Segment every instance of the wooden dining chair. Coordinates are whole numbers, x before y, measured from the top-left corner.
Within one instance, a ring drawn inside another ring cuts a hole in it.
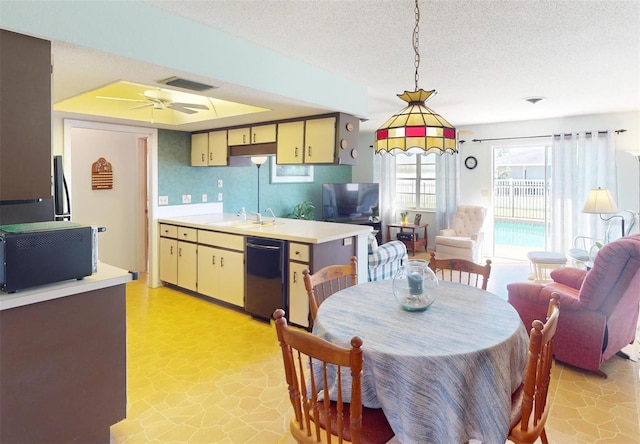
[[[362,339],[355,337],[350,340],[351,347],[347,348],[336,345],[303,330],[289,327],[283,309],[276,309],[273,315],[275,320],[277,336],[282,352],[288,391],[294,414],[290,422],[290,431],[298,443],[328,443],[332,442],[371,443],[386,443],[395,435],[382,410],[363,407],[361,400],[361,382],[363,363]],[[343,398],[348,387],[343,379],[348,373],[351,377],[350,399]],[[323,389],[331,385],[333,393],[337,393],[337,400],[333,401]],[[331,371],[338,375],[332,385],[327,379]]]
[[[309,301],[309,305],[311,317],[311,325],[315,320],[316,314],[321,303],[334,293],[350,286],[357,284],[357,258],[352,256],[349,264],[343,265],[332,265],[324,267],[312,274],[308,269],[303,271],[303,277]]]
[[[481,265],[465,259],[454,258],[446,259],[436,259],[435,255],[432,251],[430,259],[429,266],[439,279],[461,283],[477,287],[486,290],[491,271],[491,265],[492,261],[487,259],[485,265]]]
[[[533,320],[530,335],[528,358],[524,382],[512,397],[511,421],[508,439],[517,444],[534,443],[539,437],[544,444],[548,444],[545,428],[545,424],[548,417],[550,406],[548,400],[548,394],[553,357],[553,342],[557,326],[560,311],[558,293],[552,293],[552,297],[549,303],[547,318],[544,324],[539,320]]]

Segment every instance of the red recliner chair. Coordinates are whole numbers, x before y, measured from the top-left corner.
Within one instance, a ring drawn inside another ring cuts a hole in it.
[[[574,366],[606,375],[599,370],[602,363],[633,341],[637,326],[640,306],[640,233],[618,239],[607,244],[597,253],[591,271],[569,268],[559,268],[551,272],[552,282],[545,285],[530,283],[513,283],[508,285],[508,300],[518,312],[526,327],[530,327],[533,320],[545,318],[551,293],[556,291],[560,296],[561,315],[559,319],[554,346],[554,355],[557,360]]]

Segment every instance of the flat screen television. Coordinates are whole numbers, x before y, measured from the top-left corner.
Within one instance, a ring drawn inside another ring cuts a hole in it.
[[[375,183],[328,183],[322,185],[323,220],[327,221],[346,222],[360,220],[366,220],[374,214],[374,207],[379,207],[379,184]]]

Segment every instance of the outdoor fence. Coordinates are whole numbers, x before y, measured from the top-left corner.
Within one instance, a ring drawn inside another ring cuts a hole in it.
[[[496,179],[494,182],[494,214],[496,218],[528,220],[529,221],[543,222],[545,218],[545,201],[548,194],[548,189],[544,180],[526,179]]]

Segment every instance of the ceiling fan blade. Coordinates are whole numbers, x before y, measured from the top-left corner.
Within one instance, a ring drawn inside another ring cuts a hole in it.
[[[103,96],[96,96],[96,98],[103,99],[115,100],[120,101],[139,102],[147,102],[147,100],[135,99],[121,98],[117,97]]]
[[[169,105],[168,108],[175,111],[180,112],[187,114],[193,114],[197,113],[197,111],[185,107],[179,106],[174,106],[177,104],[171,104],[173,105]]]
[[[152,103],[148,103],[141,105],[140,105],[129,109],[133,110],[146,108],[150,107],[154,107],[154,104]]]
[[[176,102],[172,102],[169,107],[173,107],[176,106],[180,108],[191,108],[195,109],[208,110],[209,108],[205,105],[201,104],[187,103]]]

